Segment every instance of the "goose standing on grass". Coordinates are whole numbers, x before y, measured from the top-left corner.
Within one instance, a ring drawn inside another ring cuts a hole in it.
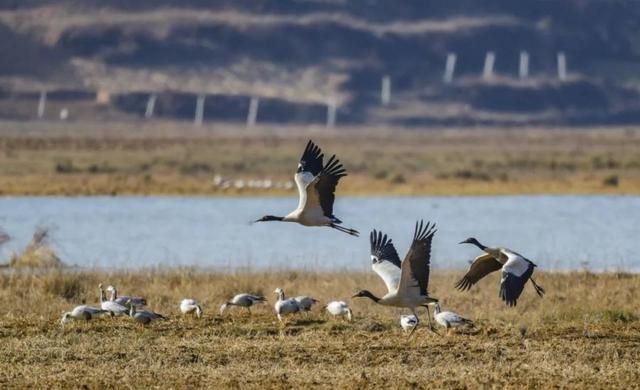
[[[70,312],[65,312],[62,317],[61,322],[63,326],[70,320],[81,320],[88,321],[103,315],[109,313],[109,311],[85,305],[81,305],[76,307]]]
[[[181,302],[180,307],[180,311],[185,315],[189,314],[193,316],[194,314],[197,318],[201,318],[203,312],[201,307],[199,303],[194,299],[185,298]]]
[[[542,298],[545,292],[542,287],[538,285],[532,277],[533,272],[536,265],[525,257],[507,248],[492,248],[484,246],[474,238],[468,238],[459,244],[472,244],[476,246],[485,253],[475,258],[468,272],[456,283],[456,288],[463,291],[470,289],[476,283],[481,279],[490,273],[502,269],[502,274],[499,295],[508,306],[516,306],[517,300],[520,296],[528,280],[530,280],[537,294]]]
[[[139,307],[145,306],[147,303],[145,298],[141,297],[119,296],[116,288],[112,285],[107,287],[106,291],[111,293],[110,300],[127,307],[131,304],[134,304]]]
[[[327,226],[354,236],[360,235],[358,231],[340,226],[342,221],[332,214],[336,187],[340,179],[348,174],[334,154],[324,166],[322,150],[310,140],[307,145],[301,158],[294,178],[299,192],[299,203],[296,209],[284,217],[267,215],[254,222],[278,221],[289,222],[295,222],[305,226]]]
[[[434,312],[434,317],[437,323],[446,328],[448,333],[452,328],[456,328],[464,326],[469,326],[473,327],[474,325],[473,321],[467,319],[456,313],[448,311],[441,311],[440,305],[436,302]]]
[[[346,302],[342,301],[332,301],[325,306],[327,312],[334,316],[346,317],[348,321],[352,321],[352,311]]]
[[[431,322],[428,305],[439,302],[434,298],[429,296],[428,289],[430,266],[431,246],[436,224],[430,225],[429,221],[425,226],[423,221],[418,221],[416,225],[412,244],[403,262],[401,262],[390,238],[380,232],[373,230],[370,236],[372,268],[384,281],[389,292],[381,298],[374,295],[368,290],[363,290],[357,293],[353,297],[366,297],[381,305],[405,308],[410,309],[413,315],[417,317],[415,309],[419,307],[426,307],[430,326]]]
[[[293,298],[296,302],[297,302],[300,309],[300,311],[302,311],[306,312],[311,310],[313,305],[319,302],[319,301],[309,296],[297,296]]]
[[[401,315],[400,320],[400,324],[402,328],[405,333],[410,330],[411,331],[410,335],[413,334],[419,323],[419,319],[416,315],[410,314],[412,315]]]
[[[250,307],[257,304],[261,304],[266,302],[266,298],[262,296],[255,295],[246,293],[236,294],[231,300],[229,300],[220,306],[220,315],[223,315],[228,306],[235,306],[242,307],[246,308],[249,314],[251,314]]]
[[[112,313],[113,316],[122,316],[127,315],[129,312],[129,308],[112,300],[106,300],[106,299],[102,284],[99,284],[99,289],[101,309]]]
[[[146,310],[137,310],[136,305],[132,302],[127,302],[130,308],[129,311],[129,316],[139,323],[144,326],[156,320],[164,320],[168,318],[158,313],[152,311]]]
[[[277,287],[274,291],[278,298],[274,306],[277,316],[278,320],[282,323],[283,321],[283,317],[287,315],[297,313],[301,310],[299,305],[297,301],[292,298],[286,299],[283,289]]]

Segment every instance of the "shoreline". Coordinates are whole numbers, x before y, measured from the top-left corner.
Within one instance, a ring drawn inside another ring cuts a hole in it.
[[[288,190],[226,189],[214,188],[211,184],[211,178],[177,178],[106,175],[82,176],[47,175],[23,175],[19,177],[0,176],[0,197],[44,196],[159,196],[178,197],[182,196],[223,197],[298,197],[296,188]],[[617,186],[605,185],[606,177],[588,178],[581,177],[557,179],[533,179],[527,182],[493,183],[458,180],[418,180],[414,183],[394,185],[379,180],[356,177],[356,183],[342,182],[336,192],[337,197],[373,197],[478,196],[554,195],[640,195],[640,178],[622,178]]]

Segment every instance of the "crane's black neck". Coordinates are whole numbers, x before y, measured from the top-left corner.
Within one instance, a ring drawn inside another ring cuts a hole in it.
[[[482,244],[476,239],[473,239],[469,242],[472,244],[476,246],[481,250],[485,251],[487,248],[486,246]]]
[[[364,290],[360,292],[359,296],[364,297],[366,297],[377,303],[381,300],[380,299],[369,291],[368,290]]]
[[[278,216],[267,215],[256,221],[257,222],[276,221],[283,221],[284,219],[284,217]]]

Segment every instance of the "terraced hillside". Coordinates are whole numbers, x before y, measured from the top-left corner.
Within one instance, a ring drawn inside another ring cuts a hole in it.
[[[627,1],[595,2],[578,1],[549,2],[471,1],[407,1],[397,4],[369,1],[297,0],[244,2],[230,1],[118,1],[5,1],[0,7],[0,50],[12,54],[0,57],[0,118],[32,119],[40,92],[46,89],[55,107],[44,114],[57,117],[59,104],[69,108],[72,118],[135,118],[143,116],[150,93],[158,94],[154,114],[168,118],[192,118],[197,94],[206,94],[205,120],[244,121],[251,96],[260,97],[259,122],[324,123],[329,100],[337,103],[339,123],[384,123],[392,125],[565,124],[636,123],[640,118],[638,70],[640,4]],[[450,85],[441,81],[448,52],[457,54],[454,80]],[[391,83],[391,102],[387,105],[380,105],[381,78],[387,74]],[[494,77],[480,77],[488,50],[496,54]],[[566,53],[568,76],[562,83],[557,76],[557,52]],[[520,51],[529,52],[529,78],[518,78]],[[95,103],[96,90],[109,95],[100,105]]]

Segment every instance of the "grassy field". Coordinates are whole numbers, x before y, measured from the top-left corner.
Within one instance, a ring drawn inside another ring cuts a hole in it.
[[[100,124],[83,122],[62,124],[3,122],[0,126],[0,195],[270,195],[295,194],[295,190],[235,188],[233,182],[268,179],[283,182],[291,179],[306,141],[312,137],[327,154],[337,154],[349,172],[349,177],[341,182],[338,192],[345,195],[454,195],[479,194],[582,193],[640,194],[640,131],[619,128],[597,129],[479,129],[449,130],[439,129],[344,128],[331,131],[323,128],[284,128],[264,127],[248,130],[241,126],[219,124],[201,128],[176,122]],[[230,181],[230,189],[214,185],[215,175]]]
[[[375,274],[284,272],[222,274],[187,269],[128,272],[52,271],[48,273],[9,271],[0,273],[0,337],[4,352],[0,355],[1,387],[165,388],[206,387],[292,388],[311,387],[340,388],[476,388],[480,387],[581,388],[629,388],[640,382],[640,308],[636,299],[640,291],[640,276],[631,274],[539,273],[537,279],[548,291],[542,300],[527,286],[516,309],[503,306],[497,295],[498,275],[492,275],[465,294],[451,289],[460,272],[435,272],[431,278],[431,293],[440,299],[444,309],[451,309],[476,321],[477,330],[448,335],[433,333],[421,326],[411,338],[403,334],[398,325],[400,310],[378,307],[368,301],[352,300],[355,318],[351,323],[326,317],[318,305],[311,314],[294,317],[285,329],[279,329],[272,307],[275,287],[283,287],[288,294],[311,294],[324,302],[335,299],[347,299],[362,287],[381,294],[385,287]],[[97,303],[97,284],[116,284],[123,293],[146,295],[151,308],[171,318],[142,329],[127,318],[103,319],[60,327],[61,313],[81,303]],[[222,317],[217,312],[223,300],[242,290],[265,294],[271,302],[254,310],[251,316],[232,310]],[[199,321],[179,317],[178,302],[184,297],[195,297],[203,303],[205,314]]]

